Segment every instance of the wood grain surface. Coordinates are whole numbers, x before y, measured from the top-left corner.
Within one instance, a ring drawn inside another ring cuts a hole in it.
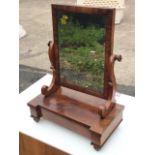
[[[34,138],[20,132],[19,135],[19,155],[69,155],[69,154],[54,147],[42,142]]]

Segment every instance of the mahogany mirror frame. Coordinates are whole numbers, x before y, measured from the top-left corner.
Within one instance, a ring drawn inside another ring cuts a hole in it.
[[[56,5],[52,5],[52,18],[53,24],[54,46],[53,52],[51,60],[55,69],[56,74],[55,83],[56,85],[61,86],[67,87],[72,89],[86,93],[92,95],[100,97],[106,99],[108,99],[108,95],[110,90],[110,87],[109,82],[111,81],[110,76],[111,76],[110,73],[111,72],[109,67],[110,59],[113,53],[113,47],[114,29],[115,13],[115,9],[106,8],[106,9],[95,8],[83,7],[78,6],[74,7],[75,6]],[[69,13],[67,12],[75,13],[79,13],[90,14],[95,15],[93,14],[99,15],[104,17],[105,21],[105,25],[104,24],[103,27],[105,26],[106,32],[105,37],[105,50],[103,54],[105,54],[104,66],[104,75],[103,79],[104,79],[103,93],[102,93],[86,88],[61,81],[60,78],[59,60],[58,35],[58,31],[57,26],[58,28],[57,13],[60,11],[64,12]]]

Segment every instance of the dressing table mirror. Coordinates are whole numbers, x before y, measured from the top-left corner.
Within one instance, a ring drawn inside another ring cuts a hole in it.
[[[105,142],[122,120],[122,113],[124,106],[115,103],[116,81],[114,71],[114,64],[116,60],[121,61],[122,56],[113,54],[113,46],[115,13],[115,9],[105,8],[93,8],[87,7],[59,5],[54,4],[51,5],[52,9],[53,37],[53,41],[49,41],[48,45],[49,49],[48,48],[49,59],[51,63],[51,68],[53,77],[49,86],[44,85],[41,89],[41,94],[29,102],[28,105],[31,111],[31,116],[37,123],[41,117],[47,119],[82,135],[90,139],[92,144],[96,150],[99,150]]]

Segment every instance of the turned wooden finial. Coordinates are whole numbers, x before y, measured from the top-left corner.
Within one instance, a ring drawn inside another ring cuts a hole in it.
[[[116,55],[115,53],[114,58],[114,62],[116,60],[120,62],[121,60],[122,62],[122,55]]]

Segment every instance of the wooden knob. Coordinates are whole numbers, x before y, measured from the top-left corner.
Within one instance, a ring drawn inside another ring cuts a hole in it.
[[[115,58],[114,59],[120,62],[121,60],[122,62],[122,55],[115,55]]]

